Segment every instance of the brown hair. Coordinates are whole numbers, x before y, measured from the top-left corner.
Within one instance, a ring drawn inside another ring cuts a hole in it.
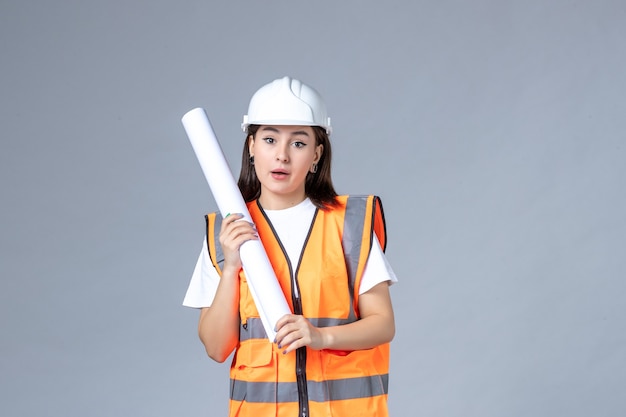
[[[323,150],[321,157],[318,163],[318,168],[316,173],[308,172],[305,182],[305,193],[315,206],[322,209],[327,209],[338,205],[336,198],[337,194],[332,183],[331,174],[331,159],[332,155],[329,137],[325,129],[318,126],[312,126],[315,134],[316,142],[316,146],[322,144]],[[259,198],[261,191],[261,185],[258,179],[254,168],[250,161],[250,156],[248,144],[249,140],[255,137],[260,125],[249,125],[247,129],[247,135],[243,147],[240,176],[239,175],[238,186],[246,203]]]

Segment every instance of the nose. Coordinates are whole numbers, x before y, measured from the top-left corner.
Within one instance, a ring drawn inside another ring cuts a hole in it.
[[[279,146],[277,147],[276,160],[279,161],[286,162],[289,160],[288,151],[287,147],[285,146]]]

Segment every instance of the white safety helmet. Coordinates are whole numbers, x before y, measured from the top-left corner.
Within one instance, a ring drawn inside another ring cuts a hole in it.
[[[331,130],[330,119],[327,115],[326,107],[320,94],[314,89],[295,79],[285,76],[261,87],[252,97],[249,105],[248,114],[243,116],[242,130],[246,133],[248,125],[290,125],[319,126],[324,128],[330,136]]]

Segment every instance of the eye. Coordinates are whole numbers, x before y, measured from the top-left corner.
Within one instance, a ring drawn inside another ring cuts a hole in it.
[[[264,137],[266,138],[261,139],[265,142],[269,144],[271,144],[275,143],[275,139],[270,137]]]
[[[297,148],[302,148],[306,146],[306,143],[299,141],[295,141],[297,142],[293,142],[293,146]]]

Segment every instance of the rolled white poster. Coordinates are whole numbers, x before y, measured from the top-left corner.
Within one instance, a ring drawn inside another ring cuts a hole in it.
[[[182,118],[182,123],[211,190],[222,217],[226,217],[230,213],[241,213],[246,221],[252,222],[249,212],[228,164],[206,113],[203,108],[195,108],[185,114]],[[273,341],[276,335],[275,328],[276,323],[283,315],[291,313],[268,257],[260,240],[252,240],[244,243],[240,249],[240,254],[243,268],[247,278],[248,285],[269,340]]]

